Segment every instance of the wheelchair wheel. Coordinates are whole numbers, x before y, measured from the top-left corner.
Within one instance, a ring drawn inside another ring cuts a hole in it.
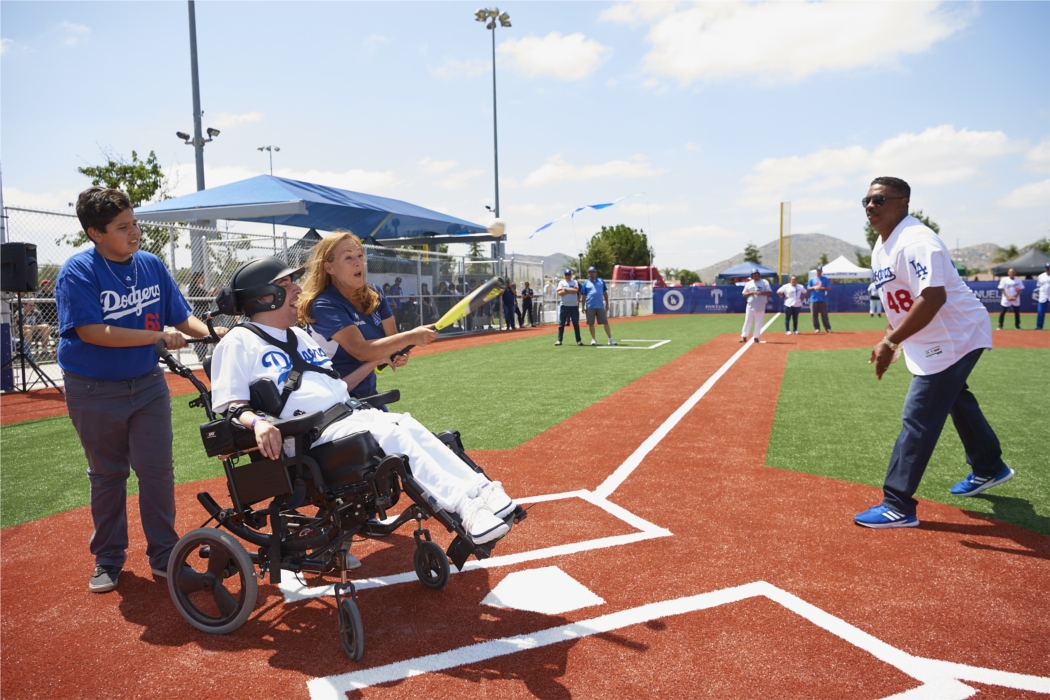
[[[432,541],[420,541],[417,546],[414,556],[414,567],[418,578],[424,586],[433,590],[439,590],[445,586],[450,576],[450,567],[448,559],[442,548]]]
[[[254,566],[244,547],[230,534],[215,528],[200,528],[183,536],[173,549],[169,562],[168,589],[176,608],[186,621],[199,630],[213,634],[226,634],[240,628],[248,618],[256,605],[258,589]],[[208,546],[207,558],[200,557],[203,546]]]
[[[362,658],[364,651],[364,633],[362,620],[357,606],[353,598],[343,597],[340,602],[338,613],[339,617],[339,628],[342,645],[345,653],[350,660],[357,661]]]

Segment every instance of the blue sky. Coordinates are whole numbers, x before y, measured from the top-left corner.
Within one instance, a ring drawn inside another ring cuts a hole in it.
[[[862,244],[864,219],[859,201],[873,175],[896,175],[913,184],[912,204],[936,219],[949,246],[1025,244],[1050,234],[1050,2],[942,3],[676,3],[520,2],[500,4],[514,27],[496,29],[501,213],[508,226],[507,250],[526,254],[573,253],[603,224],[623,223],[649,231],[659,265],[697,269],[776,238],[780,201],[792,201],[794,233],[820,232]],[[256,147],[275,144],[274,174],[399,198],[484,224],[493,200],[491,35],[473,17],[476,5],[450,2],[201,2],[196,6],[203,123],[223,131],[205,150],[207,185],[214,186],[267,172],[268,160]],[[174,195],[194,191],[193,152],[173,132],[193,130],[186,2],[0,2],[0,145],[5,205],[63,209],[87,183],[75,167],[102,162],[102,149],[125,155],[154,151],[172,178]],[[587,211],[528,238],[537,227],[577,207],[640,194],[602,212]]]

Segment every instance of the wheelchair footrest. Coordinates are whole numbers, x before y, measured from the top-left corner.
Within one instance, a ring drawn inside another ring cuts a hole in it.
[[[474,544],[464,537],[457,535],[446,551],[446,554],[450,562],[456,567],[457,571],[461,571],[466,562],[472,554],[478,555],[479,546]],[[487,558],[491,549],[477,557],[480,559]]]

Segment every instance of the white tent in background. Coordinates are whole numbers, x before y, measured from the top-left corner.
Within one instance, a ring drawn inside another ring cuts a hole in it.
[[[839,257],[823,266],[823,275],[832,279],[867,279],[871,278],[871,270],[857,266],[843,256]],[[815,271],[811,271],[811,276],[815,275]]]

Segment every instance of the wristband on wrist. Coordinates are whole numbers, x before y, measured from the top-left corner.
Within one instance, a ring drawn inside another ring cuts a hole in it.
[[[253,431],[255,427],[256,423],[260,421],[269,422],[266,416],[257,416],[253,418],[250,424],[249,429]]]
[[[900,347],[900,343],[895,343],[889,340],[888,336],[883,338],[883,342],[894,352]]]

